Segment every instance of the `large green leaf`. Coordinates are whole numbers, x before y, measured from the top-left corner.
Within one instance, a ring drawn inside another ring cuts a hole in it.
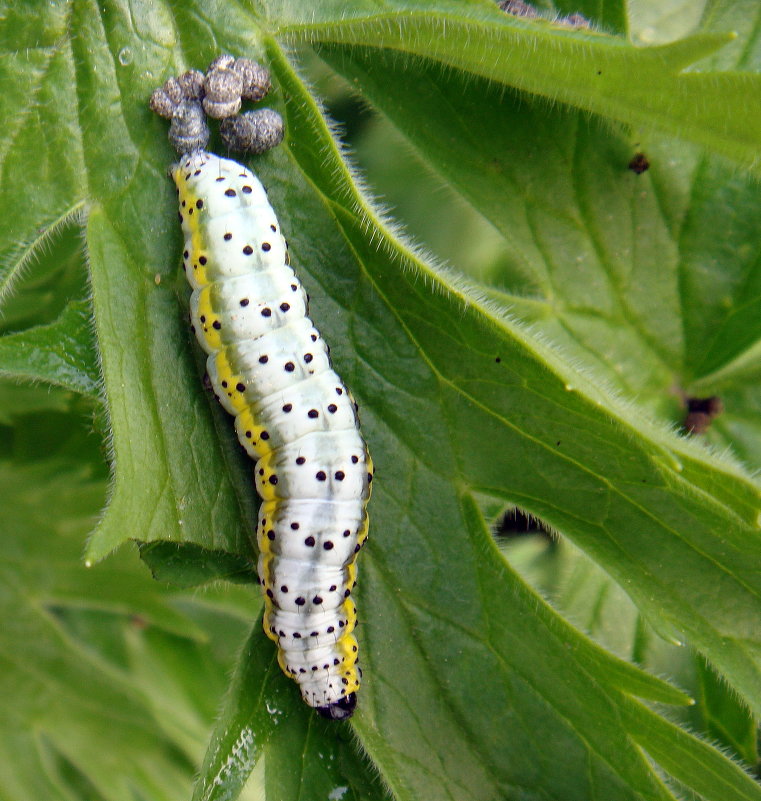
[[[190,594],[154,582],[131,549],[124,549],[103,565],[88,569],[82,562],[82,543],[104,502],[107,481],[96,438],[81,427],[82,413],[91,404],[84,402],[37,407],[28,402],[0,426],[3,448],[0,464],[0,495],[3,511],[0,527],[0,613],[4,622],[0,634],[0,771],[4,799],[15,801],[43,798],[53,801],[133,801],[137,798],[177,801],[188,798],[218,701],[258,603],[258,593],[231,587]],[[258,797],[248,785],[241,796],[250,801]]]
[[[96,395],[99,375],[95,357],[95,348],[90,326],[89,307],[83,303],[71,303],[55,324],[37,326],[26,331],[0,338],[0,374],[20,379],[45,381],[83,394]]]
[[[629,124],[656,128],[679,135],[753,166],[757,161],[761,77],[752,73],[704,72],[688,68],[735,38],[731,27],[721,27],[668,44],[643,49],[617,37],[582,29],[571,30],[544,20],[527,20],[504,14],[489,0],[392,0],[379,7],[374,3],[353,3],[350,12],[340,0],[330,0],[305,7],[302,3],[273,2],[275,31],[283,39],[385,48],[443,66],[470,76],[482,76],[498,84],[509,85],[550,100],[557,100]],[[612,16],[620,25],[620,16],[613,10]]]
[[[356,53],[351,61],[341,57],[340,64],[393,119],[471,204],[484,214],[506,236],[515,259],[497,280],[503,285],[534,286],[532,298],[496,293],[492,294],[512,315],[538,327],[574,359],[582,355],[599,382],[628,398],[636,394],[644,405],[677,422],[680,408],[679,393],[692,394],[696,375],[690,363],[696,353],[705,353],[704,337],[717,342],[722,322],[754,296],[755,250],[736,242],[754,241],[758,226],[753,204],[753,184],[715,166],[713,182],[694,177],[706,201],[691,204],[694,220],[685,220],[686,190],[676,194],[685,157],[669,169],[676,145],[651,152],[653,185],[625,169],[632,151],[597,127],[565,114],[550,115],[498,102],[498,94],[485,87],[479,94],[435,73],[416,74],[413,82],[387,58],[371,76],[359,68]],[[577,532],[577,521],[562,520],[532,499],[527,503],[514,491],[502,494],[574,536],[615,574],[659,627],[675,623],[668,610],[685,581],[687,552],[664,562],[668,539],[658,535],[651,522],[635,527],[610,551],[595,528]],[[752,632],[758,602],[750,595],[746,624],[735,636],[737,651],[730,657],[722,630],[712,636],[711,656],[725,669],[731,666],[737,681],[747,681],[746,632]],[[746,255],[731,262],[687,246],[724,217],[728,218],[722,247]],[[714,264],[727,288],[718,301],[696,279],[698,265]],[[705,572],[694,563],[695,591],[689,604],[728,617],[715,606],[715,599],[699,590]],[[728,335],[721,365],[730,364],[748,351],[749,343]],[[644,513],[655,510],[656,496],[633,487],[624,493],[639,498]],[[557,414],[547,411],[557,441],[564,448],[569,434]],[[670,567],[681,572],[656,591],[651,580]],[[515,422],[525,412],[505,398],[505,418]],[[706,520],[705,532],[735,530],[735,524]],[[750,528],[736,542],[741,551],[758,543]],[[539,144],[554,137],[563,130],[564,142],[544,153]],[[600,434],[594,459],[599,458],[613,437]],[[625,554],[628,547],[636,548],[644,576]],[[651,546],[642,550],[634,543],[649,532],[655,535]],[[693,643],[703,639],[712,625],[706,617],[703,634],[689,633]],[[483,465],[508,472],[496,455]],[[748,336],[758,338],[759,322],[748,323]],[[753,704],[757,690],[745,684],[746,698]],[[633,483],[650,484],[644,474],[632,473]],[[587,515],[584,498],[576,498],[580,515]],[[495,486],[496,478],[479,480],[483,489]],[[433,123],[422,127],[416,124],[421,116]],[[557,498],[557,487],[540,495]],[[748,521],[755,527],[753,499]],[[697,309],[712,317],[710,328]],[[657,563],[645,566],[649,550]],[[675,452],[678,470],[687,466]],[[393,86],[393,100],[386,96],[386,86]],[[477,113],[477,104],[495,111]],[[726,544],[716,537],[715,546],[723,550]],[[686,550],[693,551],[699,543],[694,539]],[[737,203],[725,203],[729,191]],[[528,413],[538,414],[535,400]],[[672,514],[663,507],[662,521]]]
[[[738,318],[745,340],[728,328],[703,358],[686,358],[685,341],[701,343],[705,308],[719,320],[723,270],[706,274],[710,287],[678,280],[682,252],[706,259],[705,219],[721,207],[722,175],[697,182],[706,194],[692,203],[690,178],[707,162],[701,153],[648,136],[652,183],[625,170],[636,142],[580,117],[502,101],[502,82],[606,114],[615,120],[675,130],[698,142],[750,162],[757,77],[679,72],[726,40],[714,30],[661,49],[636,49],[621,39],[506,17],[486,2],[389,5],[314,3],[304,23],[298,3],[271,4],[267,13],[224,4],[81,4],[19,9],[9,18],[19,47],[39,48],[39,66],[28,80],[38,96],[55,94],[55,123],[73,135],[81,161],[60,180],[40,169],[35,193],[25,182],[19,209],[45,226],[88,200],[87,243],[96,336],[112,432],[114,483],[110,503],[87,551],[93,561],[128,539],[142,540],[158,575],[179,575],[181,584],[241,572],[249,560],[253,504],[249,464],[239,455],[227,420],[201,386],[199,360],[184,321],[186,291],[176,276],[180,239],[166,167],[171,159],[163,121],[150,118],[145,99],[163,78],[187,66],[201,67],[222,49],[261,58],[274,70],[273,104],[286,117],[286,143],[254,164],[269,190],[337,367],[360,401],[363,427],[379,471],[371,512],[374,533],[358,588],[365,683],[353,728],[373,768],[333,742],[346,727],[317,726],[274,665],[272,647],[256,628],[244,652],[196,789],[198,799],[234,798],[259,755],[265,754],[268,795],[286,792],[291,764],[316,773],[309,786],[350,786],[357,797],[380,797],[373,770],[398,798],[672,798],[650,758],[675,779],[709,799],[760,798],[760,790],[728,759],[643,706],[634,696],[680,704],[684,695],[595,646],[534,595],[504,563],[475,504],[483,495],[518,504],[574,539],[615,577],[658,629],[699,648],[756,709],[760,691],[758,488],[740,466],[672,433],[664,422],[678,407],[664,395],[671,382],[687,391],[720,368],[731,388],[755,341],[753,315]],[[499,286],[484,289],[431,263],[396,236],[360,190],[286,45],[300,38],[366,47],[323,52],[336,68],[349,74],[419,151],[419,156],[503,233],[511,256]],[[52,162],[35,127],[6,142],[5,165]],[[744,224],[721,234],[732,244],[754,231],[748,187],[737,177]],[[7,247],[33,240],[33,222],[15,215],[2,231]],[[153,699],[171,733],[184,729],[159,692]],[[752,300],[753,286],[736,283],[730,306]],[[279,740],[276,722],[283,713],[293,734]],[[24,92],[0,100],[13,113]],[[753,263],[753,249],[731,269]],[[737,441],[753,452],[753,433]],[[613,4],[609,24],[623,26]]]
[[[706,733],[724,747],[729,748],[750,766],[758,763],[756,736],[757,724],[753,716],[737,696],[705,661],[689,649],[668,643],[657,636],[619,586],[602,569],[566,540],[554,541],[540,534],[523,537],[502,533],[497,540],[511,562],[532,585],[537,586],[568,619],[616,654],[632,660],[658,675],[665,671],[699,701],[696,705],[672,710],[671,718]],[[505,529],[505,522],[499,521],[498,530]],[[508,524],[514,514],[508,513]]]
[[[501,102],[499,93],[486,85],[474,93],[472,80],[466,84],[431,68],[412,77],[392,59],[356,51],[330,58],[374,104],[382,108],[428,162],[507,238],[513,258],[496,280],[499,284],[533,291],[530,298],[502,292],[492,294],[512,314],[535,326],[574,357],[586,350],[584,360],[606,384],[676,421],[680,396],[720,390],[735,414],[753,413],[739,397],[757,386],[746,367],[758,341],[760,316],[751,314],[758,295],[757,249],[751,244],[760,238],[755,184],[720,163],[673,142],[650,141],[651,171],[639,177],[625,169],[634,147],[571,114],[551,114]],[[632,562],[602,555],[596,534],[579,540],[614,573],[661,629],[670,590],[639,596],[647,581],[632,581]],[[737,652],[729,660],[722,634],[711,647],[712,657],[738,681],[744,682],[746,636],[736,637]],[[757,440],[745,436],[723,442],[747,451]],[[746,630],[751,631],[756,602],[751,601]],[[753,704],[757,691],[745,684],[746,699]],[[571,535],[574,527],[564,523],[560,528]],[[719,370],[721,386],[710,374]]]
[[[337,726],[319,718],[304,706],[278,666],[273,646],[261,642],[261,617],[242,651],[221,718],[218,722],[193,797],[195,801],[214,801],[237,798],[256,762],[265,761],[266,797],[291,799],[338,798],[354,801],[369,800],[380,801],[389,797],[378,775],[362,757],[348,726]]]
[[[170,801],[189,796],[191,782],[232,654],[214,655],[208,646],[209,630],[220,630],[227,616],[219,613],[212,629],[175,608],[171,598],[126,553],[93,571],[81,563],[82,540],[104,498],[105,484],[87,465],[54,456],[26,464],[0,462],[0,495],[3,499],[0,607],[4,621],[0,638],[0,716],[4,722],[0,736],[0,768],[4,800],[23,801],[34,798],[69,801],[86,797],[100,801],[131,801],[136,797]],[[174,654],[184,653],[185,663],[168,665],[164,654],[169,643]],[[233,641],[245,625],[238,619]],[[34,430],[32,417],[24,422]]]

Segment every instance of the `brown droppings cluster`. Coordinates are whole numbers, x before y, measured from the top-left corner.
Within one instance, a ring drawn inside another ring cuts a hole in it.
[[[239,116],[243,101],[257,102],[265,97],[271,88],[270,73],[265,67],[250,59],[223,54],[212,61],[205,75],[198,70],[189,70],[176,77],[172,76],[153,92],[149,101],[150,110],[171,121],[170,141],[179,154],[205,149],[210,138],[205,116],[223,121],[220,131],[226,146],[232,150],[262,153],[280,143],[283,138],[283,121],[278,113],[270,109],[259,109]]]

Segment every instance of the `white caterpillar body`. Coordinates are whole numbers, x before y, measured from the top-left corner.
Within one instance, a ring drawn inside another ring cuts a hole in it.
[[[328,718],[344,719],[353,713],[361,673],[357,665],[356,610],[350,596],[356,578],[356,555],[368,535],[367,510],[373,467],[359,429],[354,402],[331,365],[327,347],[307,315],[307,297],[287,260],[286,244],[260,181],[241,164],[196,150],[182,157],[171,173],[177,187],[184,237],[184,270],[192,287],[191,316],[196,337],[208,355],[207,370],[216,394],[234,420],[238,438],[255,462],[256,489],[262,499],[258,520],[259,576],[265,595],[264,631],[278,644],[280,667],[299,684],[304,701]]]

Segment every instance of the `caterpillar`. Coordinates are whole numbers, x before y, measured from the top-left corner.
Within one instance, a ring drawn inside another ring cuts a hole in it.
[[[354,629],[358,618],[351,594],[356,582],[356,557],[368,534],[367,506],[374,468],[360,431],[355,403],[331,364],[328,348],[308,315],[308,298],[289,263],[286,244],[262,184],[245,166],[197,148],[183,155],[171,172],[177,191],[184,242],[183,268],[193,291],[190,302],[192,329],[207,355],[207,373],[220,403],[235,419],[236,436],[255,463],[255,485],[261,500],[257,528],[259,580],[265,597],[264,630],[278,645],[278,661],[284,672],[298,683],[304,701],[324,717],[342,721],[354,712],[361,675]]]

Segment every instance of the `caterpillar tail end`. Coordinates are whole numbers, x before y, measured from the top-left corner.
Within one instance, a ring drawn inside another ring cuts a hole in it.
[[[316,707],[316,711],[323,717],[332,720],[346,720],[352,716],[356,707],[357,701],[356,693],[352,692],[334,703],[320,707]]]

